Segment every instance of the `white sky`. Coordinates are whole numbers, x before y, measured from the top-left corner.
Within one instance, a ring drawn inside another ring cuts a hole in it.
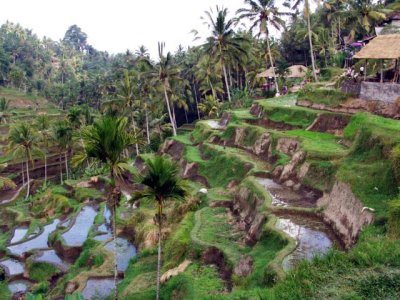
[[[193,44],[193,35],[189,33],[193,29],[199,30],[201,37],[206,37],[208,30],[199,18],[211,7],[215,8],[217,4],[228,8],[232,17],[237,9],[244,6],[242,0],[155,0],[151,1],[123,0],[70,0],[66,1],[54,0],[3,0],[0,6],[0,23],[3,24],[7,20],[15,23],[19,23],[24,27],[30,29],[40,37],[47,36],[54,40],[61,40],[70,25],[77,24],[88,36],[88,43],[92,45],[99,50],[106,50],[110,53],[124,52],[128,49],[135,51],[143,43],[150,51],[152,58],[157,58],[157,41],[165,41],[167,50],[174,52],[179,44],[185,46]]]

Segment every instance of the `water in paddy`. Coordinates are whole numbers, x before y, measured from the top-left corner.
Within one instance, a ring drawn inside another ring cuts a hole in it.
[[[283,213],[278,216],[276,227],[283,231],[296,240],[297,244],[296,249],[290,254],[283,259],[283,269],[287,271],[295,266],[302,260],[310,260],[317,255],[322,255],[328,252],[336,242],[336,238],[331,228],[326,225],[323,221],[316,218],[312,218],[297,214],[287,214]],[[270,194],[272,198],[272,205],[279,207],[305,207],[307,208],[315,206],[315,201],[308,199],[303,195],[281,185],[270,179],[260,178],[256,179]]]
[[[288,270],[294,267],[303,259],[310,260],[317,255],[321,255],[326,254],[333,245],[335,237],[330,229],[321,221],[317,219],[309,218],[302,216],[286,216],[282,217],[279,217],[275,226],[286,233],[297,241],[297,247],[293,252],[284,258],[283,263],[283,269]]]
[[[219,121],[213,120],[207,120],[204,122],[208,125],[213,129],[223,129],[224,127],[225,126],[221,126],[219,123]]]
[[[91,227],[97,214],[96,210],[92,207],[86,205],[80,212],[76,218],[74,225],[66,232],[62,236],[67,246],[78,247],[82,246],[86,240]]]
[[[24,227],[19,228],[15,229],[14,234],[10,242],[10,244],[13,244],[21,241],[25,236],[28,231],[28,228]]]
[[[46,251],[41,251],[33,260],[36,262],[43,262],[52,264],[58,267],[62,270],[65,271],[69,269],[69,264],[65,262],[59,257],[55,251],[56,250],[44,250]]]
[[[136,255],[136,249],[133,244],[132,244],[126,239],[119,237],[116,238],[117,262],[117,267],[118,271],[123,272],[125,272],[128,267],[130,259]],[[114,241],[111,241],[105,245],[105,248],[111,252],[115,251],[114,250]]]
[[[108,297],[112,292],[115,288],[114,281],[115,280],[110,278],[106,278],[104,279],[90,279],[88,280],[86,285],[82,292],[83,297],[88,300],[91,299],[104,299]]]
[[[95,239],[95,240],[103,242],[111,238],[112,237],[111,218],[112,214],[110,210],[106,205],[104,209],[103,216],[105,221],[106,222],[98,227],[98,231],[102,233],[93,238]]]
[[[25,292],[29,289],[32,284],[29,281],[25,280],[17,280],[10,282],[8,285],[8,287],[11,293],[14,294],[21,292]]]
[[[291,206],[298,207],[306,207],[308,208],[315,207],[315,200],[308,199],[303,195],[279,184],[275,182],[271,179],[265,178],[257,178],[258,183],[264,187],[268,191],[271,196],[272,200],[272,205],[275,206],[287,207]]]
[[[51,233],[56,230],[58,224],[59,224],[60,220],[56,219],[53,222],[45,226],[43,232],[38,236],[21,244],[16,245],[7,247],[10,252],[15,255],[20,256],[24,253],[25,253],[32,250],[39,249],[47,249],[48,247],[48,238]]]
[[[18,261],[16,260],[11,259],[7,259],[7,260],[0,261],[0,265],[5,268],[5,269],[7,276],[14,276],[19,275],[24,273],[24,265]]]

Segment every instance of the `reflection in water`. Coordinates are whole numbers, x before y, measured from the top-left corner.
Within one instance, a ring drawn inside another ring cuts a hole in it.
[[[114,283],[114,279],[107,278],[105,279],[89,279],[87,282],[86,286],[82,292],[83,297],[88,300],[93,299],[104,299],[111,294],[115,287]]]
[[[26,292],[29,288],[31,285],[31,283],[29,281],[25,280],[15,280],[17,281],[13,281],[8,284],[8,287],[11,293],[14,294],[21,292]]]
[[[13,244],[21,241],[25,236],[28,231],[28,228],[24,227],[20,228],[15,229],[13,237],[10,242],[10,244]]]
[[[116,238],[117,261],[117,265],[118,271],[123,272],[128,268],[129,263],[130,259],[136,255],[136,248],[126,239],[118,237],[119,238]],[[114,250],[114,241],[111,241],[105,245],[105,248],[111,252],[115,251]]]
[[[60,269],[64,271],[68,270],[69,266],[69,264],[63,261],[62,260],[57,254],[54,250],[47,250],[40,252],[34,259],[34,261],[39,262],[43,262],[53,264],[59,267],[60,267]]]
[[[93,224],[95,218],[97,213],[93,207],[87,206],[80,211],[77,217],[73,226],[65,233],[62,236],[67,246],[73,246],[78,247],[83,245],[87,238],[90,229]]]
[[[53,223],[47,225],[44,227],[44,231],[40,235],[33,239],[28,241],[21,244],[16,245],[7,247],[11,253],[15,255],[20,256],[24,253],[35,249],[44,249],[48,248],[48,238],[51,233],[55,230],[60,220],[56,219],[51,222]]]
[[[332,246],[332,240],[328,228],[322,221],[297,216],[290,219],[287,217],[283,218],[279,218],[275,226],[286,233],[297,241],[297,247],[292,253],[285,257],[283,264],[284,270],[289,270],[298,264],[298,262],[304,259],[311,260],[314,256],[327,253]]]
[[[24,268],[23,264],[16,260],[10,259],[8,259],[0,262],[0,265],[4,267],[8,276],[12,276],[19,275],[24,273]]]

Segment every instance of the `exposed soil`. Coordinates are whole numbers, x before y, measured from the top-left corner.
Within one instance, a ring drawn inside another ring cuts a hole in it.
[[[209,247],[203,252],[202,256],[202,260],[205,265],[211,265],[209,264],[216,265],[216,266],[220,274],[221,279],[225,281],[227,290],[229,293],[232,289],[233,284],[232,283],[232,269],[227,265],[225,261],[225,257],[222,251],[215,247]]]
[[[319,116],[318,116],[316,120],[306,129],[310,131],[323,132],[325,132],[330,133],[338,135],[342,135],[343,131],[343,130],[348,124],[350,120],[351,116],[349,115],[339,115],[327,114],[323,114]]]

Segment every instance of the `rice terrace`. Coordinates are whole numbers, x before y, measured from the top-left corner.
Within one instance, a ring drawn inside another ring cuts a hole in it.
[[[39,35],[25,25],[24,14],[17,20],[8,3],[0,14],[0,209],[0,299],[53,300],[108,299],[353,299],[400,299],[400,0],[343,0],[305,1],[244,0],[226,1],[208,0],[203,3],[183,4],[175,1],[155,3],[153,20],[134,26],[141,34],[123,35],[146,4],[132,3],[126,5],[134,16],[118,19],[127,26],[112,35],[132,46],[127,50],[100,50],[95,45],[110,38],[105,31],[99,36],[93,28],[107,22],[98,18],[105,10],[114,15],[115,3],[100,3],[87,11],[87,2],[75,8],[86,14],[87,34],[77,25],[70,25],[59,40]],[[73,23],[68,7],[59,20],[53,19],[54,29],[63,22]],[[42,1],[34,12],[50,14],[54,9]],[[158,42],[144,46],[145,36],[153,38],[153,30],[159,33]],[[178,28],[192,33],[187,45]],[[28,9],[28,0],[17,0]],[[165,10],[166,21],[157,16]],[[174,20],[184,20],[174,27]],[[51,37],[53,28],[47,25]]]

